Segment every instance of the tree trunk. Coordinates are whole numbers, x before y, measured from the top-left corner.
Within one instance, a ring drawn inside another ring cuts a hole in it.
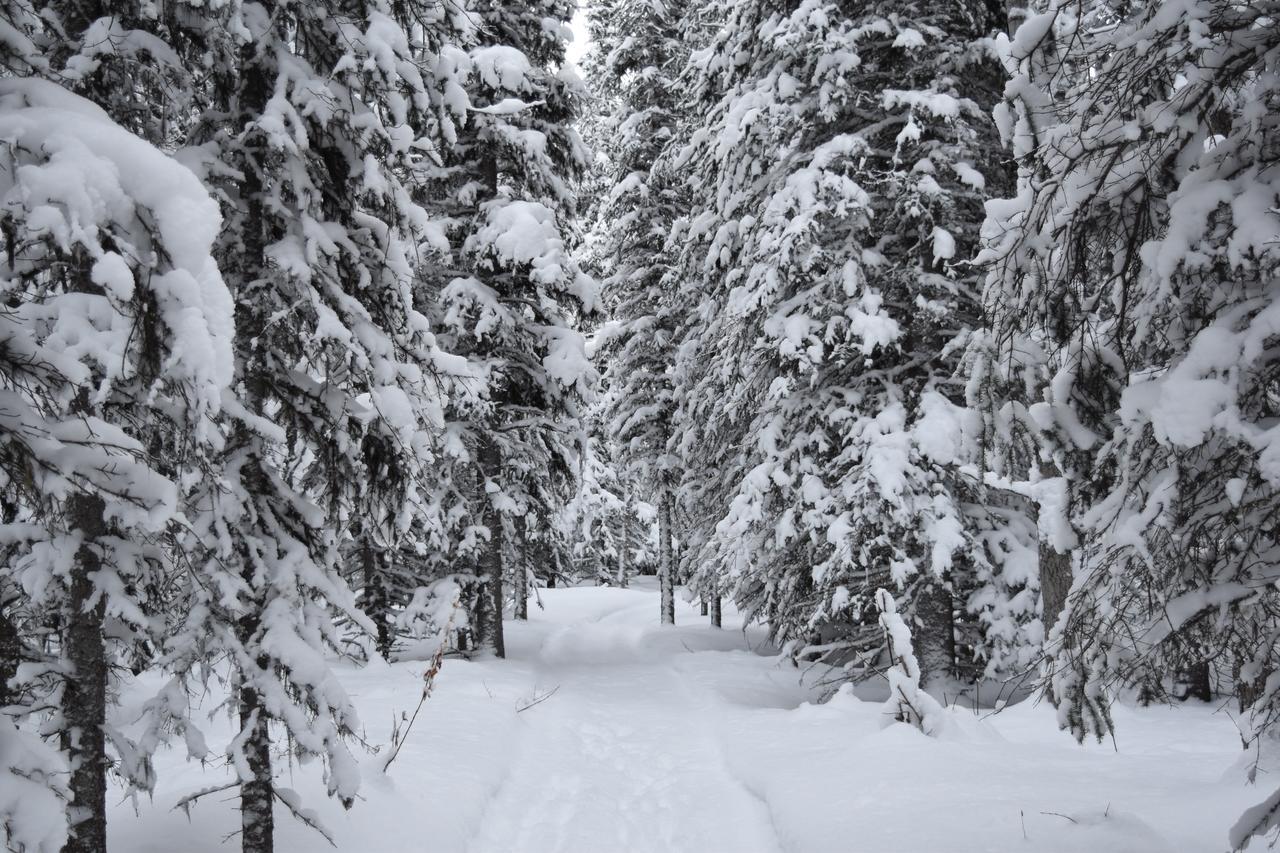
[[[266,245],[274,239],[263,198],[268,194],[258,168],[247,168],[238,186],[244,206],[243,249],[229,258],[228,282],[236,299],[236,353],[241,357],[246,409],[259,416],[266,415],[272,392],[268,365],[256,354],[268,320],[253,292],[255,287],[269,286]],[[253,680],[264,675],[273,677],[270,655],[260,654],[239,672],[238,705],[241,745],[249,778],[240,777],[241,845],[242,853],[272,853],[274,844],[273,799],[274,795],[269,716]],[[275,55],[255,41],[241,46],[239,56],[242,73],[235,79],[235,89],[225,93],[222,108],[237,119],[232,134],[248,129],[259,120],[272,93],[277,70]],[[261,618],[268,603],[260,579],[255,576],[256,556],[251,551],[262,520],[252,513],[239,521],[244,528],[236,547],[241,576],[251,597],[234,626],[236,640],[248,654],[260,648]],[[269,461],[260,437],[240,421],[233,434],[232,444],[248,453],[241,475],[246,501],[269,501],[272,492]],[[247,135],[243,154],[246,162],[263,163],[270,157],[267,140],[259,133]],[[273,21],[277,0],[260,0],[262,20]]]
[[[1044,627],[1046,640],[1063,612],[1073,579],[1072,568],[1072,557],[1070,553],[1060,553],[1049,543],[1042,541],[1039,546],[1040,581],[1042,598],[1042,623]]]
[[[709,612],[709,607],[707,599],[705,597],[700,600],[700,614],[703,616],[708,616]]]
[[[14,701],[9,682],[16,674],[22,658],[22,643],[19,631],[7,611],[10,605],[6,603],[4,607],[5,612],[0,612],[0,707],[7,706]]]
[[[503,576],[504,572],[503,545],[504,538],[501,514],[488,491],[489,482],[498,478],[501,471],[501,452],[493,439],[484,439],[479,452],[479,470],[481,481],[481,499],[483,503],[484,522],[489,531],[489,539],[486,548],[479,558],[479,588],[477,602],[475,641],[478,649],[490,651],[498,657],[505,657],[503,629]]]
[[[711,598],[710,611],[710,619],[712,627],[718,628],[722,628],[722,598],[718,593]]]
[[[361,564],[364,583],[363,600],[363,611],[375,625],[377,650],[384,659],[389,659],[392,649],[394,638],[391,628],[389,599],[386,583],[386,553],[376,545],[371,534],[366,531],[361,537]]]
[[[1178,697],[1183,700],[1194,698],[1204,702],[1211,702],[1213,697],[1212,691],[1211,666],[1209,661],[1205,660],[1192,664],[1179,672],[1175,684]]]
[[[1070,552],[1063,553],[1058,551],[1053,544],[1042,539],[1039,544],[1039,576],[1042,600],[1042,621],[1046,641],[1064,611],[1068,595],[1073,581],[1072,556]],[[1055,464],[1042,462],[1039,467],[1042,478],[1055,478],[1062,475]]]
[[[944,686],[954,671],[955,651],[953,599],[948,579],[935,577],[931,573],[923,579],[917,600],[916,613],[919,623],[915,644],[921,671],[921,685],[927,688]]]
[[[514,521],[516,530],[516,564],[513,568],[513,580],[514,614],[516,619],[526,621],[528,617],[528,556],[526,521],[526,516],[517,516]]]
[[[106,534],[105,503],[99,495],[78,493],[68,498],[66,508],[71,530],[83,536],[71,570],[69,607],[65,637],[65,656],[71,670],[63,692],[64,747],[68,752],[72,769],[70,783],[73,800],[70,810],[70,837],[63,853],[105,853],[107,848],[106,821],[106,775],[109,764],[105,750],[105,724],[108,669],[103,631],[105,607],[101,596],[95,601],[95,574],[103,567],[98,542]],[[77,410],[88,411],[87,394],[82,390]]]
[[[672,537],[672,525],[673,497],[670,489],[663,488],[660,496],[659,515],[659,581],[661,596],[661,624],[675,624],[674,587],[674,559]]]
[[[625,510],[621,520],[621,536],[618,550],[619,558],[619,565],[617,575],[617,585],[622,588],[627,588],[629,584],[628,577],[628,551],[629,533],[628,517]]]
[[[250,775],[249,779],[241,779],[240,790],[242,836],[241,845],[243,853],[272,853],[274,839],[273,786],[267,711],[262,707],[256,690],[242,687],[240,693],[240,722],[243,730],[249,733],[243,748]],[[269,661],[259,660],[259,666],[266,666]]]
[[[251,679],[263,673],[270,675],[271,659],[266,654],[255,657],[253,668],[240,672],[239,699],[239,719],[244,740],[242,748],[250,778],[240,778],[241,844],[242,853],[272,853],[274,844],[273,800],[274,796],[269,716]],[[235,624],[237,642],[247,651],[260,647],[260,630],[265,601],[256,596]],[[263,496],[269,493],[268,476],[256,454],[247,461],[242,481],[249,496]],[[255,575],[255,560],[246,542],[239,546],[241,576],[248,589],[255,590],[259,582]],[[258,383],[250,383],[251,404],[263,405],[265,392]],[[258,438],[242,425],[237,428],[237,440],[255,445]]]
[[[6,586],[2,591],[5,595],[5,600],[0,603],[0,707],[12,704],[14,698],[11,693],[9,682],[16,674],[23,656],[23,647],[21,634],[18,627],[11,617],[14,605],[22,600],[22,595],[17,589]],[[7,525],[13,523],[17,519],[18,504],[0,497],[0,523]],[[7,565],[13,557],[13,550],[9,548],[0,549],[0,564]]]

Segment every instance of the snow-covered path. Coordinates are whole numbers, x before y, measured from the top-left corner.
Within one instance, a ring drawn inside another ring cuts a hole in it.
[[[675,655],[653,654],[638,628],[649,621],[651,598],[627,596],[621,604],[560,628],[540,643],[516,640],[510,656],[529,661],[541,690],[556,692],[526,712],[510,772],[484,812],[479,833],[469,848],[477,853],[508,853],[513,850],[564,851],[587,849],[640,851],[717,850],[770,853],[779,849],[767,810],[728,770],[713,726],[714,689],[700,681],[695,672],[679,668]]]
[[[1116,710],[1118,744],[1078,746],[1055,728],[1052,709],[1025,703],[990,718],[952,709],[946,736],[933,740],[903,725],[884,727],[879,703],[841,694],[824,703],[820,670],[803,672],[764,653],[762,630],[742,631],[735,613],[727,611],[725,630],[711,629],[692,606],[680,603],[675,627],[658,625],[657,591],[643,581],[635,589],[578,588],[541,591],[546,609],[533,607],[529,623],[507,622],[507,660],[449,660],[390,774],[379,773],[380,757],[365,755],[362,797],[348,813],[325,797],[320,767],[281,764],[281,784],[293,786],[326,825],[343,853],[773,853],[1221,853],[1228,827],[1242,809],[1270,793],[1241,783],[1238,740],[1229,717],[1208,705]],[[235,799],[219,794],[194,807],[190,820],[171,806],[182,795],[217,783],[219,772],[185,761],[181,750],[161,753],[156,762],[160,785],[153,802],[119,803],[111,816],[111,850],[129,853],[210,853],[235,849]],[[387,742],[393,720],[418,703],[422,662],[338,669],[364,720],[363,737],[373,745]],[[277,851],[295,853],[329,849],[319,837],[277,809]],[[230,729],[221,710],[213,718],[210,744],[224,744]],[[124,700],[139,701],[156,682],[145,678]]]

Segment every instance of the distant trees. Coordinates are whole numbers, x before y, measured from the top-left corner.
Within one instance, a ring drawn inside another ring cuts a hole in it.
[[[673,374],[677,328],[689,307],[673,277],[676,250],[666,244],[673,224],[688,206],[688,197],[664,157],[675,136],[679,113],[678,81],[687,53],[682,31],[681,3],[614,0],[590,8],[592,51],[588,58],[601,110],[591,128],[607,189],[594,208],[595,222],[585,249],[601,281],[608,321],[597,333],[597,357],[606,365],[603,380],[607,387],[597,418],[602,437],[613,447],[620,478],[634,482],[658,512],[658,558],[662,622],[674,624],[674,584],[677,570],[672,519],[681,466],[674,447],[676,421]]]

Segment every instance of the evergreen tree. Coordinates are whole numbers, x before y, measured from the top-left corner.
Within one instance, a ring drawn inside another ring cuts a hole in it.
[[[578,407],[594,380],[581,335],[574,328],[574,311],[594,308],[595,283],[578,269],[569,248],[575,208],[573,182],[588,165],[587,153],[571,123],[584,93],[580,79],[562,65],[572,3],[556,0],[516,4],[495,0],[472,5],[477,43],[470,53],[467,91],[473,105],[447,160],[448,173],[437,189],[453,226],[449,233],[458,273],[442,279],[437,308],[447,348],[466,357],[483,382],[483,404],[456,412],[477,478],[470,503],[472,517],[485,532],[476,557],[477,593],[472,623],[479,646],[502,657],[506,527],[529,506],[557,507],[567,500],[576,458],[585,440]]]
[[[674,137],[677,122],[678,76],[687,55],[680,35],[681,5],[645,0],[614,0],[591,9],[592,52],[588,61],[600,83],[597,98],[605,113],[593,129],[609,189],[596,211],[596,223],[588,245],[593,263],[599,271],[609,321],[599,334],[598,356],[608,364],[603,380],[607,388],[600,414],[602,432],[617,447],[616,458],[659,509],[659,569],[662,621],[674,624],[674,560],[671,522],[680,467],[671,445],[676,429],[672,377],[679,306],[670,277],[675,253],[666,247],[667,235],[688,201],[662,158]]]
[[[237,392],[218,479],[208,483],[194,532],[205,552],[200,583],[167,663],[185,681],[209,659],[226,655],[235,667],[240,729],[227,750],[240,784],[243,849],[271,850],[275,800],[306,821],[295,795],[274,780],[271,729],[279,725],[294,752],[323,759],[329,793],[350,806],[359,785],[359,770],[343,739],[357,723],[353,707],[323,657],[341,638],[332,618],[335,611],[386,646],[389,612],[375,607],[376,625],[362,612],[340,573],[340,545],[352,534],[374,582],[404,536],[434,527],[433,504],[418,501],[417,484],[444,434],[442,380],[459,366],[438,349],[427,318],[419,246],[441,247],[440,229],[413,199],[412,186],[442,164],[442,150],[466,102],[447,79],[452,35],[464,28],[457,11],[427,5],[280,3],[250,4],[233,11],[226,27],[235,43],[215,77],[211,105],[191,135],[198,147],[187,154],[221,195],[226,221],[219,243],[221,266],[236,299]]]
[[[6,823],[12,846],[51,850],[65,826],[67,851],[105,851],[107,742],[115,747],[120,775],[146,790],[153,784],[147,750],[129,740],[107,719],[110,669],[129,649],[161,641],[165,623],[157,596],[170,560],[164,541],[178,526],[193,481],[207,471],[219,441],[215,421],[232,378],[232,305],[210,251],[220,222],[216,205],[192,173],[125,128],[96,104],[43,79],[0,80],[0,121],[6,141],[0,186],[0,229],[6,239],[0,338],[3,483],[7,495],[3,540],[20,548],[5,561],[5,587],[22,591],[8,604],[6,619],[21,619],[27,641],[15,640],[18,656],[27,660],[20,684],[6,685],[9,706],[56,709],[55,727],[70,768],[68,825],[50,817],[47,803],[33,807],[49,823],[37,831],[25,817]],[[47,767],[30,766],[40,751],[6,724],[7,770],[29,768],[26,787],[61,791]],[[37,640],[50,623],[58,635],[53,656],[43,653]]]
[[[688,500],[700,530],[697,563],[731,586],[748,615],[766,619],[779,639],[824,655],[838,651],[856,673],[866,671],[884,647],[872,593],[882,583],[905,589],[904,611],[921,625],[916,641],[926,681],[950,676],[958,661],[956,612],[965,613],[978,575],[1015,548],[987,548],[1019,534],[985,506],[987,486],[969,468],[978,453],[958,374],[965,341],[978,316],[973,273],[964,262],[976,245],[984,195],[1004,178],[995,153],[989,111],[1000,91],[1000,71],[983,47],[991,30],[1004,25],[985,4],[908,2],[855,6],[811,0],[793,8],[765,1],[719,6],[726,25],[696,58],[698,101],[687,112],[709,118],[691,130],[683,158],[698,205],[671,238],[685,245],[682,274],[702,295],[682,338],[678,375]]]
[[[1006,369],[1043,377],[1041,397],[1029,412],[1069,485],[1070,520],[1084,537],[1075,578],[1058,630],[1052,687],[1062,723],[1079,738],[1111,731],[1110,688],[1116,684],[1159,685],[1161,677],[1222,657],[1237,661],[1234,689],[1247,713],[1246,743],[1271,730],[1277,705],[1267,679],[1274,666],[1274,594],[1276,478],[1266,426],[1274,416],[1274,287],[1278,222],[1274,67],[1280,46],[1265,9],[1207,0],[1183,4],[1175,16],[1156,3],[1117,9],[1072,3],[1028,21],[1013,44],[1025,57],[1032,46],[1058,32],[1058,46],[1048,54],[1062,91],[1053,92],[1024,77],[1018,85],[1031,117],[1013,130],[1026,171],[1044,178],[991,210],[993,274],[987,299],[999,308],[997,330],[1002,347],[1039,357]],[[1232,835],[1235,845],[1270,826],[1272,811]]]

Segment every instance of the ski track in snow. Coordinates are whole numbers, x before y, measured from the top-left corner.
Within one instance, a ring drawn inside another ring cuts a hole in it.
[[[651,602],[613,608],[555,632],[536,651],[535,679],[543,691],[557,689],[554,695],[523,713],[518,753],[512,770],[482,815],[481,829],[467,849],[473,853],[506,853],[513,850],[558,852],[583,850],[672,851],[736,850],[745,853],[775,853],[780,850],[768,812],[725,767],[715,735],[708,728],[708,702],[668,656],[647,660],[642,645],[643,634],[630,628],[635,616],[646,615]]]
[[[980,721],[971,711],[949,710],[947,734],[935,740],[901,724],[885,727],[880,703],[842,694],[818,705],[825,670],[802,670],[768,656],[763,629],[742,630],[739,614],[726,607],[725,630],[711,629],[692,605],[678,601],[677,627],[658,625],[658,591],[647,577],[630,590],[585,587],[540,591],[547,609],[532,608],[529,622],[507,622],[507,660],[447,658],[435,689],[388,775],[380,772],[382,757],[351,747],[365,770],[360,799],[349,812],[324,795],[322,768],[276,759],[280,784],[294,788],[330,831],[342,853],[1007,853],[1217,853],[1226,847],[1226,831],[1240,811],[1267,796],[1271,788],[1242,785],[1237,732],[1229,719],[1207,704],[1145,709],[1117,705],[1118,751],[1110,744],[1078,746],[1056,729],[1053,708],[1026,703]],[[158,789],[153,800],[117,801],[109,818],[112,853],[224,853],[237,847],[238,816],[232,792],[205,799],[187,817],[171,808],[180,796],[227,780],[227,769],[188,761],[179,747],[156,755]],[[364,719],[362,737],[374,744],[388,742],[392,721],[417,705],[423,662],[334,666]],[[329,846],[277,807],[276,834],[279,853],[309,853]],[[126,717],[161,681],[149,673],[124,693],[122,713]],[[231,736],[225,708],[210,717],[209,744],[216,754]],[[214,688],[205,703],[209,712],[221,698]]]

